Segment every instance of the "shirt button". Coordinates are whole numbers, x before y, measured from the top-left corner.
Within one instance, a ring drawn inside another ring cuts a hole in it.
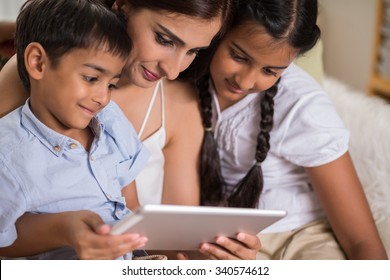
[[[72,149],[78,148],[77,147],[78,145],[76,143],[72,143],[68,146]]]
[[[53,149],[54,151],[59,152],[61,149],[62,148],[58,145],[54,146]]]
[[[96,159],[92,156],[90,156],[90,160],[93,161]]]

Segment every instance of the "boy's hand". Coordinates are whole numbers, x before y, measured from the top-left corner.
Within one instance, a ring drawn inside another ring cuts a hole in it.
[[[68,217],[69,229],[68,235],[70,245],[74,248],[80,259],[115,259],[125,254],[142,247],[146,244],[148,238],[135,234],[110,235],[111,227],[103,222],[99,215],[90,211],[77,211],[79,212],[74,212]]]

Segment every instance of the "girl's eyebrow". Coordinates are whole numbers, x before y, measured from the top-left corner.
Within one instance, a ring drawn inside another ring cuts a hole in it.
[[[252,60],[254,59],[245,51],[238,45],[236,43],[232,42],[232,45],[236,48],[246,56]]]
[[[157,24],[157,26],[163,30],[171,39],[172,40],[176,42],[179,46],[184,47],[186,46],[186,43],[180,38],[175,34],[167,28],[160,24]],[[210,46],[206,46],[202,47],[199,47],[195,48],[200,50],[203,49],[206,49]]]
[[[245,51],[238,45],[236,43],[232,42],[232,45],[236,48],[251,60],[253,60],[253,58]],[[273,69],[279,70],[283,70],[287,68],[288,66],[289,65],[285,66],[275,66],[269,65],[266,67]]]

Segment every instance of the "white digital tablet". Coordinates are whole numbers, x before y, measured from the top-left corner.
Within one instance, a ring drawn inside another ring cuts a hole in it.
[[[111,234],[121,234],[127,232],[139,233],[147,237],[148,239],[145,249],[156,250],[197,250],[202,242],[213,242],[216,236],[225,236],[233,238],[239,232],[256,234],[287,215],[286,211],[278,210],[265,210],[240,208],[193,206],[162,205],[145,205],[132,214],[112,226]]]

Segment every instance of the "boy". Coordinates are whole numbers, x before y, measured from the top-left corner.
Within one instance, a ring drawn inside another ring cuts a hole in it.
[[[10,246],[17,237],[15,221],[26,212],[41,213],[53,213],[86,209],[98,213],[105,223],[112,223],[129,213],[121,193],[122,189],[132,181],[147,161],[148,153],[143,147],[127,119],[116,105],[110,102],[111,91],[115,89],[132,44],[126,32],[126,23],[97,0],[29,0],[22,8],[17,20],[17,27],[15,37],[19,75],[30,96],[24,105],[0,119],[0,191],[0,247]],[[77,255],[71,248],[61,248],[38,256],[38,258],[73,258]],[[144,245],[145,239],[134,240],[134,250]]]

